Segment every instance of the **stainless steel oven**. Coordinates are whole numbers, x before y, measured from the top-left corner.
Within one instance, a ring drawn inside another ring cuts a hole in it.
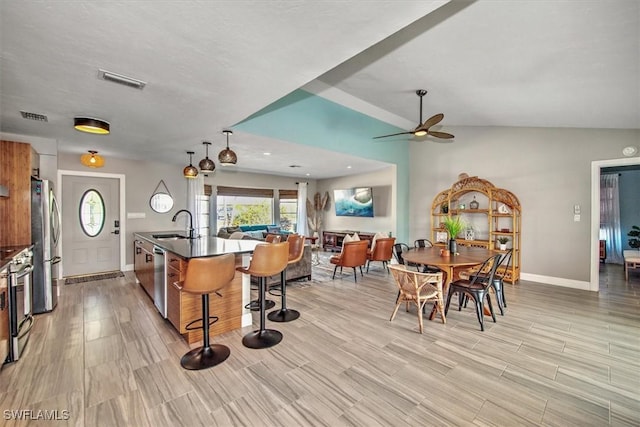
[[[10,327],[9,354],[6,361],[11,362],[17,361],[22,353],[27,343],[30,331],[33,325],[32,296],[32,272],[33,270],[32,259],[33,254],[30,248],[22,251],[14,256],[9,265],[8,279],[9,291],[9,319]]]

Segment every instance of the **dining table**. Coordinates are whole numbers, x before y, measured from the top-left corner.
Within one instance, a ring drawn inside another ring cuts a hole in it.
[[[456,254],[449,254],[445,256],[443,255],[448,252],[446,248],[439,246],[419,248],[413,248],[402,253],[403,259],[407,262],[437,267],[445,273],[443,280],[443,294],[444,298],[448,298],[448,291],[450,283],[458,278],[457,274],[462,270],[481,264],[491,256],[496,254],[495,251],[483,248],[458,246]],[[432,321],[436,313],[435,305],[429,317]],[[488,310],[485,306],[485,313],[489,315]]]

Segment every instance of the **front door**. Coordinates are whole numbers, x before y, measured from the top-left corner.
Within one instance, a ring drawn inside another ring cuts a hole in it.
[[[119,270],[120,266],[119,205],[119,179],[113,178],[63,175],[62,180],[62,257],[64,277],[82,275]]]

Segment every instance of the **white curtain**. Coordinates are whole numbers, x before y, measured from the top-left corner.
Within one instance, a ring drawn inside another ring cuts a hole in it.
[[[203,234],[208,235],[207,231],[209,226],[208,222],[203,218],[207,218],[204,199],[204,176],[200,174],[195,178],[191,179],[187,179],[187,209],[193,214],[193,226],[195,230],[195,235],[198,236]],[[187,219],[186,228],[190,227]]]
[[[307,214],[306,207],[307,193],[307,189],[308,183],[304,182],[299,182],[298,184],[297,205],[296,232],[303,236],[307,236]]]
[[[623,264],[619,198],[619,174],[602,174],[600,178],[600,239],[606,240],[606,262],[619,264]]]

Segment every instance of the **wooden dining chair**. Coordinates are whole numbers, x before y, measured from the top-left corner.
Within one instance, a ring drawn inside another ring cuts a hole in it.
[[[444,313],[443,290],[443,273],[423,273],[407,269],[405,265],[390,265],[389,268],[399,289],[399,295],[396,301],[396,305],[389,321],[393,321],[401,304],[404,302],[406,306],[406,310],[408,313],[410,303],[415,304],[417,311],[420,333],[423,334],[423,313],[425,304],[430,301],[434,302],[436,309],[440,314],[443,324],[446,323],[446,317]]]

